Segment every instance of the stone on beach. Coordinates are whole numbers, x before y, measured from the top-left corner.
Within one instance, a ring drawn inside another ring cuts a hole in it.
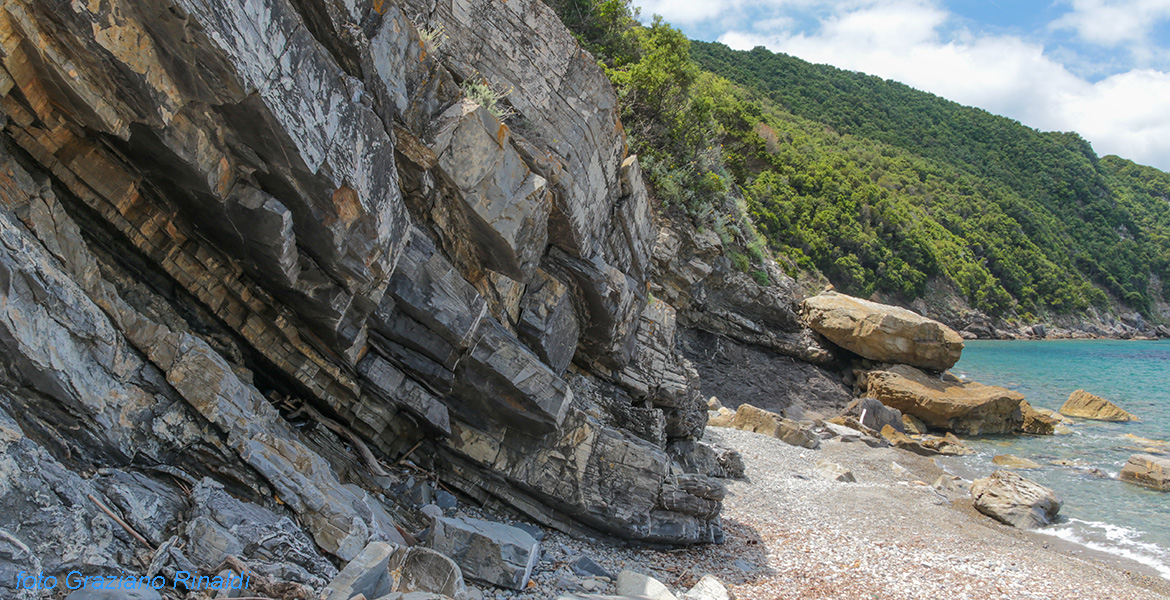
[[[1129,458],[1126,464],[1122,469],[1119,476],[1120,480],[1163,491],[1170,491],[1170,458],[1155,456],[1147,454],[1135,454]]]
[[[743,404],[734,413],[721,409],[719,416],[709,421],[709,426],[739,429],[774,437],[792,445],[813,449],[819,447],[819,439],[806,427],[797,422],[772,412],[755,407],[749,404]]]
[[[655,578],[629,570],[625,570],[618,574],[616,585],[617,593],[621,596],[644,598],[651,600],[677,600],[676,596],[663,584]]]
[[[1024,397],[1019,393],[1000,387],[961,382],[955,378],[931,376],[918,369],[903,365],[896,365],[886,370],[869,372],[866,377],[867,393],[888,406],[919,418],[929,427],[965,435],[1000,434],[1017,431],[1023,423],[1021,407]]]
[[[826,460],[821,460],[816,463],[816,470],[818,475],[826,480],[851,483],[856,481],[855,476],[851,470],[840,465]]]
[[[711,575],[704,575],[699,582],[684,594],[683,600],[731,600],[731,596],[725,586],[716,578]]]
[[[959,360],[964,344],[959,334],[943,324],[906,309],[877,303],[832,292],[805,299],[801,306],[810,327],[835,344],[866,358],[881,362],[905,364],[936,371],[943,371],[953,366]]]
[[[892,446],[904,450],[923,456],[932,456],[940,453],[935,450],[927,448],[905,434],[895,430],[891,425],[887,425],[882,428],[881,434]]]
[[[427,539],[427,546],[452,558],[460,566],[466,578],[517,590],[524,589],[540,556],[539,543],[530,534],[516,527],[472,518],[440,518],[433,520],[431,536]]]
[[[1023,529],[1035,528],[1051,523],[1061,509],[1062,503],[1050,489],[1010,471],[997,470],[990,477],[974,481],[971,486],[971,493],[975,508],[982,513],[1011,526]]]
[[[867,397],[856,400],[846,408],[845,415],[856,417],[860,423],[876,431],[881,431],[887,424],[898,431],[905,433],[902,413],[896,409],[888,407],[877,400]]]
[[[1094,420],[1115,422],[1138,421],[1137,417],[1119,407],[1108,400],[1087,392],[1081,388],[1071,394],[1059,411],[1063,415],[1080,418]]]

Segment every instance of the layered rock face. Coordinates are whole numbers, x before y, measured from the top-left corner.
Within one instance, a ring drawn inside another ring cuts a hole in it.
[[[646,294],[656,234],[636,157],[627,157],[613,91],[592,59],[537,0],[406,2],[318,0],[118,0],[86,4],[12,0],[1,9],[0,103],[5,117],[0,144],[0,342],[5,358],[0,427],[6,479],[55,492],[70,520],[94,514],[84,492],[101,484],[88,475],[101,469],[215,480],[234,494],[298,518],[321,551],[347,562],[372,541],[402,542],[392,516],[317,444],[288,424],[274,398],[313,406],[353,430],[376,454],[393,458],[410,448],[446,480],[485,502],[504,502],[542,522],[569,530],[585,526],[634,540],[681,544],[719,540],[719,482],[676,472],[703,431],[707,415],[693,367],[677,352],[675,308]],[[55,534],[26,529],[16,537],[43,561],[95,568],[133,552],[115,540],[88,552],[43,554]],[[463,95],[458,83],[471,77],[508,90],[515,130]],[[32,513],[19,488],[0,487],[3,531]],[[421,39],[409,16],[448,35],[440,51]],[[53,466],[33,476],[35,462]]]

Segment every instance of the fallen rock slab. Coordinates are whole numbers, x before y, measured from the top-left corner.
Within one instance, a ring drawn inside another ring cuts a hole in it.
[[[433,520],[431,536],[427,539],[427,547],[447,555],[458,564],[466,578],[521,591],[527,584],[540,554],[539,543],[528,533],[518,528],[503,524],[471,518],[440,518]]]
[[[835,344],[868,359],[883,362],[905,364],[936,371],[943,371],[953,366],[960,358],[964,343],[960,335],[943,324],[903,308],[881,304],[837,293],[826,293],[806,299],[801,307],[809,327]]]
[[[1010,471],[997,470],[990,477],[974,481],[971,486],[971,493],[975,508],[982,513],[1011,526],[1023,529],[1035,528],[1051,523],[1062,507],[1062,502],[1052,490]]]
[[[1108,400],[1087,392],[1081,388],[1071,394],[1059,411],[1063,415],[1085,419],[1114,422],[1138,421],[1137,417],[1119,407]]]
[[[813,449],[819,448],[819,438],[807,427],[797,422],[772,412],[755,407],[749,404],[743,404],[734,413],[730,414],[721,412],[719,417],[708,422],[710,426],[731,428],[743,430],[770,436],[781,440],[788,444]]]
[[[933,456],[939,454],[939,452],[925,447],[905,434],[895,430],[891,425],[885,425],[881,431],[881,435],[894,447],[914,453],[923,456]]]
[[[869,372],[866,377],[867,393],[888,406],[919,418],[930,428],[948,431],[963,435],[1002,434],[1018,431],[1024,422],[1020,404],[1025,400],[1021,394],[1001,387],[962,382],[952,377],[941,378],[929,375],[918,369],[903,365],[897,365],[886,370]]]
[[[390,574],[389,563],[396,549],[394,545],[382,542],[371,542],[352,560],[345,566],[323,591],[322,596],[325,600],[348,600],[360,594],[368,598],[379,598],[394,590],[394,581]]]
[[[1124,481],[1163,491],[1170,491],[1170,458],[1163,457],[1146,454],[1136,454],[1130,457],[1120,473],[1119,478]]]
[[[919,444],[925,448],[932,450],[940,454],[950,456],[962,456],[975,454],[975,451],[965,444],[959,438],[948,432],[944,437],[926,436],[918,439]]]

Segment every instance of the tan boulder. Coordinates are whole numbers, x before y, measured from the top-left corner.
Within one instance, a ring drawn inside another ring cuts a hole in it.
[[[933,456],[939,454],[939,452],[925,447],[907,435],[898,431],[888,424],[881,429],[881,435],[894,447],[924,456]]]
[[[1052,490],[1010,471],[998,470],[989,477],[974,481],[971,486],[971,492],[975,508],[984,514],[1015,527],[1024,529],[1042,526],[1051,523],[1058,513],[1063,503],[1057,498]]]
[[[1053,435],[1061,422],[1044,413],[1034,408],[1026,401],[1022,401],[1020,405],[1022,420],[1019,430],[1025,433],[1040,435]]]
[[[965,444],[959,438],[948,432],[944,437],[926,436],[920,439],[919,442],[923,447],[941,454],[951,456],[961,456],[975,454],[975,451]]]
[[[781,440],[791,445],[814,449],[819,446],[819,439],[806,427],[795,421],[772,412],[755,407],[749,404],[743,404],[733,413],[723,413],[728,409],[721,409],[719,416],[709,421],[709,425],[743,430],[770,436]]]
[[[1085,419],[1116,422],[1135,421],[1139,419],[1111,402],[1100,397],[1087,392],[1081,388],[1071,394],[1059,411],[1063,415]]]
[[[903,417],[903,425],[906,433],[913,435],[922,435],[928,433],[928,428],[922,420],[912,415],[904,414]]]
[[[1019,393],[1003,388],[975,383],[964,383],[952,377],[940,378],[905,365],[898,365],[883,371],[870,371],[867,376],[867,394],[886,405],[921,419],[928,427],[968,435],[1013,433],[1022,427],[1024,420],[1020,407],[1025,398]]]
[[[1155,456],[1147,454],[1136,454],[1130,457],[1118,476],[1121,480],[1162,491],[1170,491],[1170,458]]]
[[[993,464],[1007,468],[1014,469],[1027,469],[1029,470],[1041,468],[1041,465],[1029,459],[1010,455],[996,455],[992,460]]]
[[[866,358],[882,362],[905,364],[936,371],[945,371],[959,360],[964,344],[962,338],[947,326],[906,309],[877,303],[841,294],[831,292],[805,299],[801,307],[809,326],[835,344]]]

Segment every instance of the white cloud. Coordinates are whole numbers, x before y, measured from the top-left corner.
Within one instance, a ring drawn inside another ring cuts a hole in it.
[[[1052,28],[1073,30],[1084,40],[1104,46],[1120,46],[1144,42],[1148,37],[1152,29],[1162,21],[1170,19],[1170,0],[1070,0],[1072,10],[1052,23]]]
[[[750,49],[758,44],[808,60],[893,79],[964,104],[976,106],[1044,130],[1077,131],[1090,141],[1099,154],[1115,154],[1170,171],[1170,73],[1150,69],[1132,70],[1092,82],[1076,75],[1046,52],[1042,43],[1004,35],[984,35],[961,29],[954,32],[954,17],[937,3],[927,0],[871,0],[839,5],[821,21],[819,29],[808,32],[770,31],[749,27],[725,32],[718,40],[736,49]],[[1082,5],[1100,0],[1075,0]],[[1147,3],[1169,5],[1170,0]]]

